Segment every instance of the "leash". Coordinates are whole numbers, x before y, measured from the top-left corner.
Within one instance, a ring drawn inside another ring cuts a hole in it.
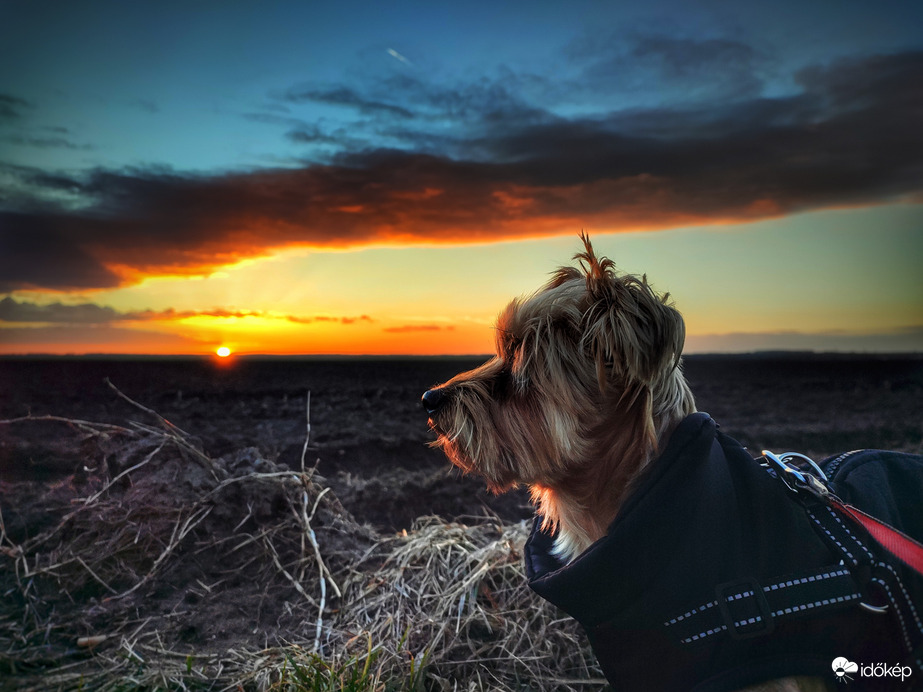
[[[844,515],[849,517],[865,528],[879,545],[917,573],[923,576],[923,545],[891,526],[878,520],[853,506],[836,499],[831,499],[832,506]]]
[[[775,471],[775,475],[793,492],[801,498],[811,498],[837,511],[839,515],[861,526],[887,553],[896,558],[919,575],[923,577],[923,545],[892,526],[866,513],[838,497],[831,489],[826,475],[815,462],[805,455],[789,452],[778,455],[763,449],[762,456],[766,461],[764,465]],[[809,464],[814,472],[807,472],[795,466],[791,459],[801,459]]]

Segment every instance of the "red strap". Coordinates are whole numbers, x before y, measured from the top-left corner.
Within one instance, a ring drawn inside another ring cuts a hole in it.
[[[870,535],[886,550],[923,577],[923,545],[896,529],[874,518],[851,505],[838,501],[833,501],[831,505],[863,526]]]

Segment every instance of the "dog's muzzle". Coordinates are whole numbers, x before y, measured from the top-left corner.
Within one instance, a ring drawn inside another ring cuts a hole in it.
[[[436,388],[428,390],[424,393],[421,399],[422,405],[428,414],[432,415],[436,413],[443,404],[447,397],[444,388]]]

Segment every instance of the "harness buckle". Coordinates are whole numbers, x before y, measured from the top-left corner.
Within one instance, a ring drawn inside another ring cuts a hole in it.
[[[828,479],[826,475],[816,462],[804,455],[796,452],[787,452],[777,455],[767,450],[763,450],[762,455],[765,460],[764,465],[774,471],[776,476],[784,483],[787,488],[797,495],[803,498],[806,494],[825,504],[830,504],[836,497],[831,491],[828,485]],[[810,465],[811,471],[801,469],[791,460],[796,458],[805,461]]]
[[[716,602],[728,633],[732,639],[741,640],[770,634],[775,628],[774,619],[762,587],[755,579],[747,578],[741,580],[719,584],[716,588]]]

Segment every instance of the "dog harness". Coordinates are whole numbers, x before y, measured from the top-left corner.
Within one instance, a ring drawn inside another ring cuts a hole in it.
[[[917,538],[923,537],[923,457],[882,451],[853,451],[826,460],[809,473],[771,454],[755,460],[738,442],[720,432],[715,422],[704,412],[685,417],[603,537],[566,566],[551,553],[555,536],[542,531],[537,517],[524,551],[530,588],[580,621],[613,690],[720,692],[794,675],[817,676],[829,681],[852,682],[855,690],[923,690],[923,576],[911,566]],[[872,519],[863,523],[850,516],[846,506]]]

